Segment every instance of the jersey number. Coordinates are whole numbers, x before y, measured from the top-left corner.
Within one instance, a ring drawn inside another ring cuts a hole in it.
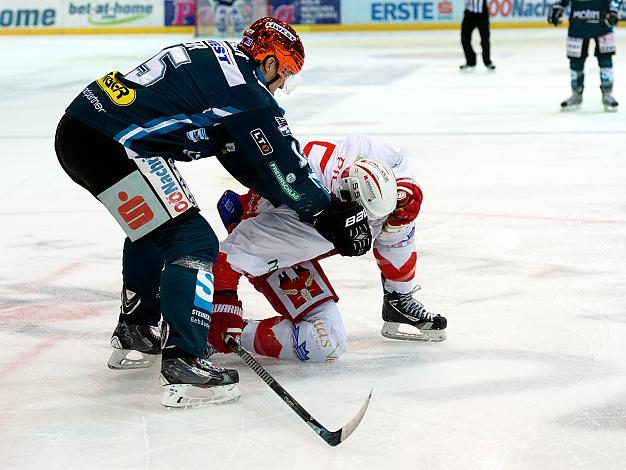
[[[328,142],[320,141],[309,141],[305,146],[303,151],[307,158],[310,156],[311,152],[314,147],[322,147],[324,150],[323,156],[321,157],[320,164],[320,168],[322,172],[324,172],[327,164],[332,155],[332,154],[336,147],[336,145]]]
[[[184,46],[179,45],[164,49],[154,56],[124,76],[125,78],[138,84],[145,86],[150,86],[158,82],[165,76],[167,66],[166,57],[170,64],[176,68],[180,66],[191,62],[188,52]]]

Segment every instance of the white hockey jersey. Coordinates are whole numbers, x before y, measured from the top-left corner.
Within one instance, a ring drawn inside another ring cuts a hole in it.
[[[262,275],[280,268],[289,267],[301,262],[318,258],[334,250],[333,245],[319,234],[311,224],[303,223],[299,218],[296,212],[284,205],[275,207],[267,200],[258,196],[246,203],[244,219],[226,239],[220,242],[220,250],[228,256],[228,260],[235,270],[253,277]],[[342,170],[359,157],[386,162],[392,169],[396,178],[412,178],[412,173],[406,158],[400,148],[372,137],[360,135],[351,135],[336,141],[311,141],[304,144],[303,153],[308,157],[310,166],[322,184],[332,192],[337,186]],[[413,251],[411,243],[414,230],[413,223],[399,233],[387,233],[382,231],[386,217],[369,221],[370,227],[375,246],[384,251],[383,246],[395,246],[394,250],[399,253],[398,260],[399,265],[403,264]],[[387,260],[392,255],[386,253]]]
[[[324,186],[332,192],[335,191],[343,169],[347,167],[358,157],[385,162],[392,168],[396,179],[405,178],[414,179],[406,158],[402,150],[398,147],[371,136],[359,135],[349,135],[340,140],[334,141],[311,141],[306,143],[303,148],[303,153],[307,156],[309,164]]]

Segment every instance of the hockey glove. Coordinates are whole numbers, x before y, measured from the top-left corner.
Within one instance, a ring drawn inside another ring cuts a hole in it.
[[[251,190],[244,195],[240,195],[230,190],[226,190],[217,202],[217,209],[223,224],[229,235],[241,221],[246,219],[255,215],[258,203],[261,198],[258,194]]]
[[[551,25],[557,26],[561,24],[561,18],[564,12],[564,7],[558,3],[554,3],[550,8],[548,15],[548,23],[553,24]]]
[[[322,236],[332,243],[339,254],[343,256],[361,256],[371,249],[372,237],[366,214],[362,207],[357,202],[344,202],[333,196],[330,205],[313,218],[312,224]]]
[[[238,342],[243,328],[242,309],[242,305],[235,294],[228,295],[216,293],[213,299],[213,309],[211,315],[211,319],[208,336],[208,343],[217,351],[223,353],[229,353],[233,351],[223,342],[227,334]]]
[[[397,232],[413,222],[419,213],[423,197],[422,191],[412,179],[405,178],[397,179],[397,202],[396,209],[388,217],[384,227],[385,232]]]
[[[605,24],[609,27],[613,27],[616,26],[619,21],[619,17],[618,12],[614,11],[608,11],[605,16],[604,20]]]

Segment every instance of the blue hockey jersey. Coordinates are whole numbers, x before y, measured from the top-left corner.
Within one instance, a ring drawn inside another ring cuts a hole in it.
[[[156,155],[184,162],[216,155],[226,170],[242,183],[276,204],[285,203],[305,218],[317,213],[329,203],[329,194],[312,173],[305,158],[301,155],[299,144],[291,134],[283,112],[267,88],[260,70],[246,54],[238,50],[236,44],[223,41],[203,40],[169,46],[128,73],[111,72],[87,86],[69,106],[66,112],[126,147],[129,155],[144,158]]]

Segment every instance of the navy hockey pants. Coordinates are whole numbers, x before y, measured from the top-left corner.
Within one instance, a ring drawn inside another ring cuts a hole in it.
[[[202,356],[205,350],[212,307],[213,286],[212,263],[216,260],[218,251],[218,240],[210,226],[196,209],[164,224],[137,241],[125,240],[122,265],[124,287],[140,295],[142,305],[129,318],[119,315],[127,322],[156,325],[161,314],[170,327],[168,345],[172,344],[192,356]],[[55,148],[59,161],[66,172],[76,183],[84,187],[95,197],[137,169],[136,164],[128,158],[124,148],[119,144],[70,116],[66,115],[60,120],[55,139]]]

